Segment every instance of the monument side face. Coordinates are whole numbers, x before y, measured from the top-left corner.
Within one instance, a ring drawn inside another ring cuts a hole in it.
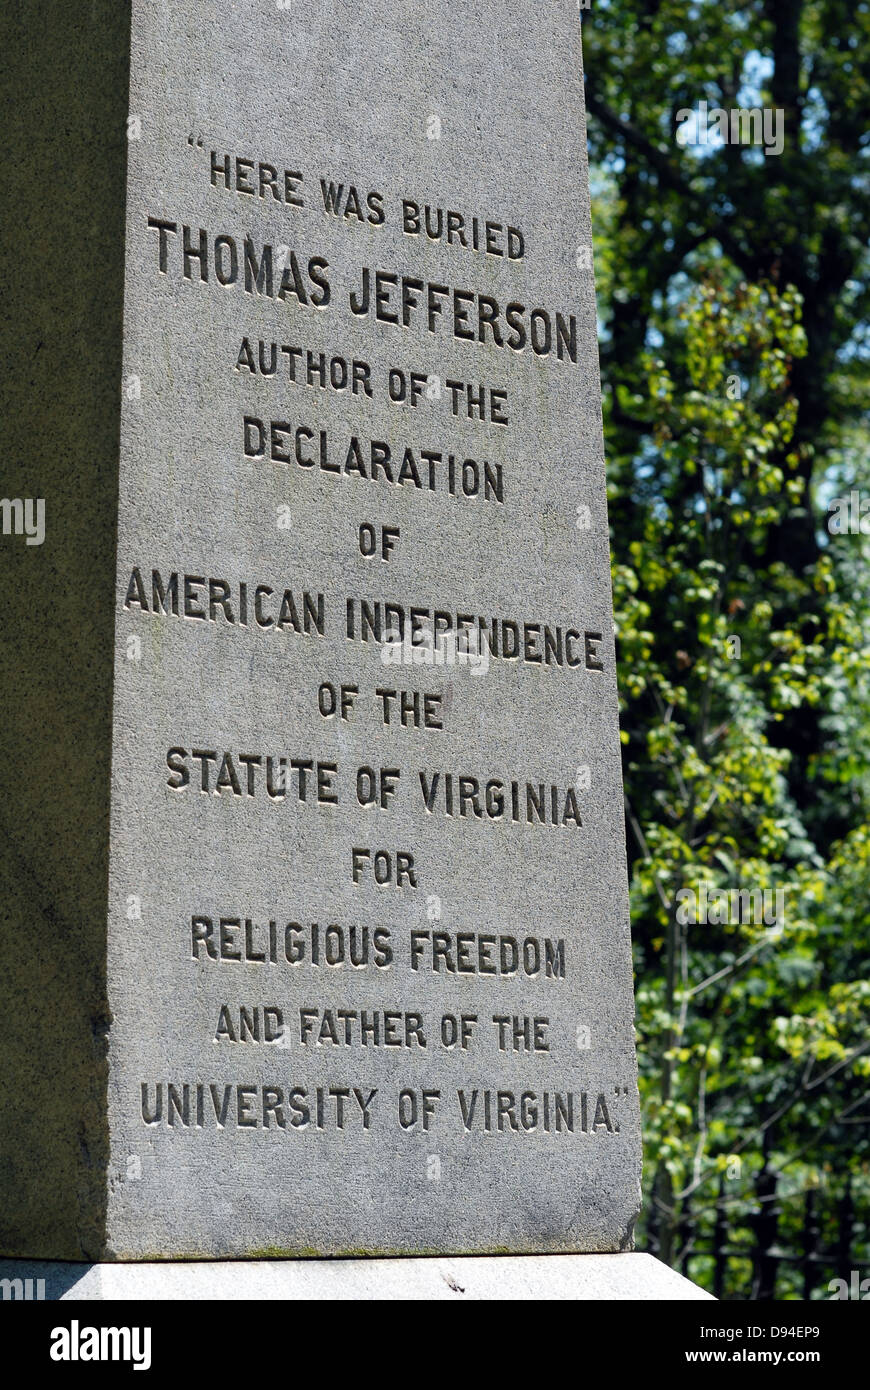
[[[7,172],[4,191],[4,251],[0,261],[0,585],[0,759],[3,786],[0,826],[0,1249],[4,1254],[76,1259],[98,1256],[103,1247],[107,1161],[105,1037],[109,1026],[105,986],[117,491],[130,22],[127,7],[114,0],[96,0],[86,6],[7,5],[0,8],[0,105]]]
[[[304,12],[266,0],[204,14],[193,0],[162,7],[135,0],[132,44],[108,955],[111,1170],[106,1224],[108,1253],[120,1258],[368,1253],[610,1251],[628,1247],[639,1200],[640,1148],[615,666],[577,5],[330,0]]]

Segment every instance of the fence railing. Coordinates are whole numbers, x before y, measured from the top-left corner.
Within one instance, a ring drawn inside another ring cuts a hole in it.
[[[749,1299],[753,1300],[858,1298],[870,1300],[870,1220],[861,1186],[861,1200],[857,1203],[852,1177],[798,1191],[784,1191],[781,1176],[766,1166],[756,1175],[751,1187],[735,1193],[734,1184],[721,1179],[715,1202],[699,1210],[686,1207],[679,1213],[673,1261],[684,1275],[707,1288],[719,1299]],[[648,1224],[647,1249],[654,1254],[662,1253],[654,1218]]]

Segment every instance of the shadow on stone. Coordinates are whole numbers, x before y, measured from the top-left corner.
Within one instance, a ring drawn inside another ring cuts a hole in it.
[[[0,1298],[3,1302],[14,1301],[57,1301],[70,1294],[81,1281],[95,1268],[94,1264],[48,1261],[0,1260]]]
[[[116,524],[130,29],[129,6],[109,0],[73,7],[54,2],[3,7],[0,53],[4,54],[4,122],[8,147],[6,195],[13,214],[7,251],[0,262],[0,294],[5,302],[0,393],[4,497],[45,501],[45,534],[41,545],[19,535],[3,536],[0,756],[7,788],[0,807],[0,925],[5,955],[0,987],[5,1082],[0,1100],[0,1252],[30,1257],[97,1258],[104,1253],[108,1163],[106,1038],[109,1025],[105,976]]]

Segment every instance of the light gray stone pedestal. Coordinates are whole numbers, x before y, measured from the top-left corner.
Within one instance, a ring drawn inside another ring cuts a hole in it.
[[[160,1289],[175,1279],[233,1293],[260,1278],[282,1291],[440,1288],[437,1264],[153,1265],[154,1261],[295,1259],[629,1251],[640,1203],[641,1142],[608,527],[578,9],[575,0],[355,0],[308,5],[92,0],[60,29],[35,6],[18,6],[7,92],[17,245],[0,267],[7,323],[0,413],[15,426],[3,454],[7,503],[45,502],[45,546],[3,536],[0,763],[10,776],[1,839],[0,1252],[10,1257],[93,1261],[104,1287]],[[471,1262],[468,1287],[500,1288],[503,1277],[562,1265]],[[110,1275],[103,1261],[143,1261]]]
[[[0,1261],[0,1280],[21,1280],[20,1290],[3,1283],[3,1298],[43,1295],[46,1300],[233,1300],[238,1301],[497,1300],[670,1301],[713,1300],[706,1292],[647,1253],[594,1255],[446,1257],[438,1258],[110,1264],[85,1264],[33,1261]]]

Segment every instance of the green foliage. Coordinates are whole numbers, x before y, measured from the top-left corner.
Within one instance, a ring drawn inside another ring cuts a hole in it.
[[[638,1043],[646,1142],[646,1239],[698,1279],[715,1279],[709,1244],[722,1243],[723,1212],[732,1248],[724,1294],[755,1294],[760,1251],[803,1245],[803,1192],[827,1199],[827,1244],[851,1227],[869,1237],[870,1092],[870,537],[827,535],[826,510],[832,496],[870,487],[866,317],[870,299],[870,4],[865,0],[595,0],[583,23],[606,430],[638,1002]],[[780,111],[785,138],[780,157],[751,146],[679,146],[677,113],[709,107],[770,107]],[[677,893],[704,883],[708,890],[782,890],[785,904],[780,923],[748,922],[742,913],[682,913]],[[778,1294],[801,1298],[801,1276],[782,1264]]]
[[[684,343],[682,380],[675,380],[660,358],[648,358],[649,466],[655,470],[656,497],[644,510],[642,534],[614,564],[628,803],[636,851],[631,894],[636,941],[638,1028],[647,1157],[657,1203],[656,1226],[670,1225],[674,1259],[717,1178],[740,1156],[740,1174],[760,1171],[771,1152],[780,1173],[799,1162],[815,1177],[847,1142],[849,1163],[870,1157],[866,1129],[849,1122],[860,1113],[870,1069],[870,941],[870,830],[862,823],[825,859],[815,846],[789,792],[785,773],[790,756],[770,735],[787,710],[806,705],[835,706],[844,689],[866,689],[870,658],[865,636],[868,613],[838,589],[836,560],[826,554],[799,579],[781,564],[764,565],[765,540],[789,486],[796,405],[788,386],[790,362],[805,349],[796,297],[767,287],[728,286],[717,271],[706,275],[679,317]],[[715,889],[782,890],[785,914],[777,924],[744,920],[679,922],[676,893],[703,884]],[[820,763],[819,776],[841,779],[844,755],[853,765],[861,749],[844,750],[835,742]],[[731,400],[726,383],[739,368],[751,374],[751,390]],[[808,599],[821,600],[809,640],[801,630],[801,614]],[[860,823],[868,806],[864,799],[855,809]]]
[[[642,353],[654,345],[672,368],[682,347],[673,307],[714,256],[752,285],[793,286],[802,300],[808,351],[791,362],[797,415],[792,445],[799,461],[768,543],[779,559],[796,570],[818,558],[812,492],[822,454],[837,446],[845,423],[859,419],[869,406],[866,318],[870,294],[870,180],[868,176],[867,113],[870,108],[870,3],[826,0],[598,0],[583,29],[590,149],[596,193],[596,256],[604,319],[603,363],[610,407],[609,431],[615,481],[624,482],[643,430],[643,412],[635,409],[648,388]],[[701,101],[723,109],[763,106],[781,111],[785,146],[778,157],[753,146],[681,147],[676,142],[678,112],[697,109]],[[616,499],[616,516],[624,532],[633,524],[623,490]]]
[[[830,537],[824,529],[829,498],[854,486],[870,490],[864,317],[868,300],[870,5],[752,0],[750,4],[601,2],[584,25],[637,982],[638,1046],[645,1125],[646,1235],[666,1260],[690,1259],[693,1278],[713,1280],[709,1250],[717,1214],[725,1212],[732,1246],[725,1295],[747,1296],[757,1257],[774,1244],[801,1247],[804,1191],[854,1199],[865,1236],[870,1191],[870,537]],[[780,159],[753,149],[680,150],[673,138],[678,109],[710,105],[777,105],[785,112],[786,146]],[[677,893],[750,889],[785,895],[779,922],[747,921],[740,913],[679,913]],[[801,1277],[783,1267],[779,1296],[801,1297]]]

